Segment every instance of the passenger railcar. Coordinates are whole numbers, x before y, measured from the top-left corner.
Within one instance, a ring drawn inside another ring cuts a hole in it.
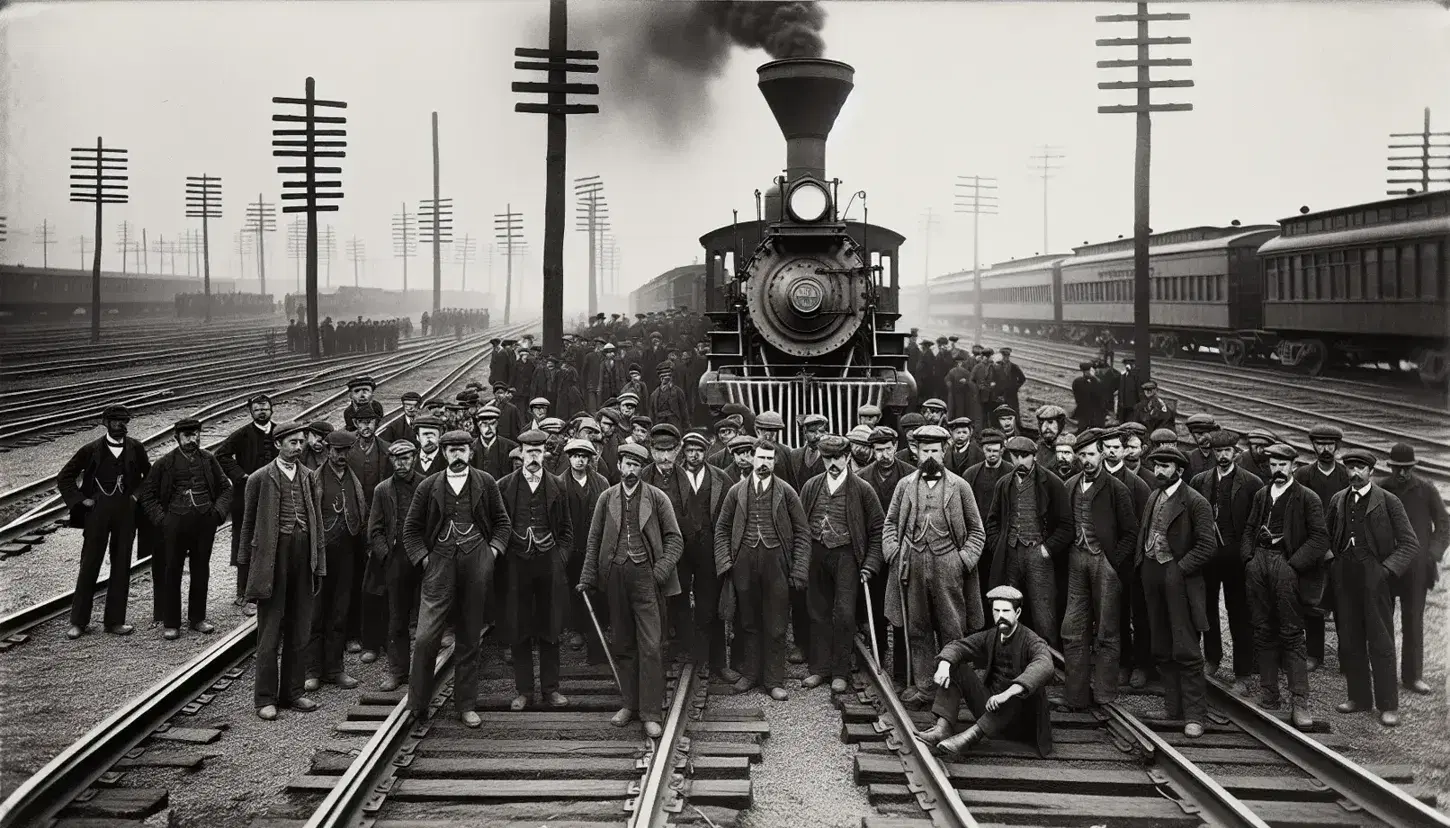
[[[1007,326],[1022,333],[1057,338],[1060,333],[1062,292],[1060,271],[1067,254],[1049,254],[995,264],[979,270],[982,289],[982,316],[985,324]],[[972,326],[975,319],[975,279],[972,271],[962,271],[934,279],[930,282],[928,317],[932,323]],[[911,301],[922,303],[922,288],[916,287],[905,301],[905,307],[912,307]]]
[[[706,266],[702,264],[693,264],[674,268],[661,274],[630,293],[629,310],[630,314],[672,311],[684,307],[696,312],[704,312],[707,307],[705,280]]]
[[[0,319],[65,319],[77,315],[89,315],[92,301],[93,271],[56,268],[34,268],[21,265],[0,265]],[[201,292],[202,280],[198,278],[110,272],[101,272],[101,298],[103,314],[117,316],[176,315],[176,294]],[[212,293],[230,292],[236,287],[232,280],[212,279]]]

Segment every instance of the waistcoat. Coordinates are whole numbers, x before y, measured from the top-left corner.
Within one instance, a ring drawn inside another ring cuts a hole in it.
[[[278,522],[280,534],[304,534],[308,529],[307,518],[301,487],[303,468],[299,464],[292,480],[288,480],[286,475],[279,470],[281,486],[279,505],[279,517]]]
[[[846,499],[846,480],[841,485],[834,494],[830,493],[828,487],[824,487],[816,501],[809,519],[812,537],[828,549],[838,548],[849,544],[850,540],[848,529]]]
[[[200,463],[190,460],[181,451],[177,449],[173,469],[173,483],[171,499],[167,510],[173,514],[184,514],[194,511],[204,511],[213,504]],[[202,459],[199,453],[197,459]]]
[[[748,484],[748,517],[745,543],[772,549],[780,546],[780,541],[773,518],[772,499],[769,489],[761,495],[756,489],[758,484],[753,474]],[[772,486],[781,484],[772,482]]]
[[[1074,514],[1076,525],[1076,542],[1078,547],[1093,554],[1101,554],[1102,550],[1094,531],[1092,516],[1092,498],[1096,490],[1097,483],[1091,483],[1085,492],[1080,482],[1073,487],[1072,497]],[[1104,474],[1100,469],[1099,474]]]
[[[1043,535],[1040,517],[1038,510],[1036,486],[1030,475],[1017,483],[1010,521],[1008,539],[1009,546],[1036,546],[1042,543]]]

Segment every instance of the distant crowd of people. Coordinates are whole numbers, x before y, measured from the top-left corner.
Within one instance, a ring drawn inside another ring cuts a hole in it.
[[[397,351],[400,337],[411,336],[413,327],[411,319],[407,317],[379,320],[365,320],[360,316],[354,321],[342,321],[335,324],[329,316],[318,326],[322,352],[326,357],[340,353]],[[310,350],[307,344],[307,327],[305,319],[297,319],[289,322],[287,337],[289,353],[304,353]]]
[[[473,309],[443,308],[430,314],[424,311],[420,321],[420,328],[422,336],[441,336],[451,332],[457,337],[461,338],[464,332],[474,333],[488,329],[490,325],[490,312],[485,309]]]

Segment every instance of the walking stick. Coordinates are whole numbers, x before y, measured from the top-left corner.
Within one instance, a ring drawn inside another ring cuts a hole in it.
[[[870,636],[869,640],[873,658],[876,662],[878,668],[884,669],[878,649],[876,630],[874,622],[874,609],[869,587],[869,581],[861,581],[865,596],[868,613],[867,613]]]
[[[906,550],[902,549],[900,553],[902,563],[900,567],[902,575],[907,577],[902,577],[899,592],[902,609],[903,627],[903,639],[906,644],[907,653],[903,653],[908,687],[914,687],[913,667],[910,652],[911,646],[909,630],[909,618],[906,594],[907,590],[907,578],[909,574],[906,565]]]
[[[595,630],[604,649],[614,679],[618,688],[623,693],[622,683],[617,668],[616,663],[597,617],[587,590],[580,593],[583,599]]]

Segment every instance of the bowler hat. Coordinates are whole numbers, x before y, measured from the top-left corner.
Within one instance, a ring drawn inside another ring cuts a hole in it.
[[[1414,467],[1417,463],[1414,450],[1410,445],[1403,443],[1395,443],[1391,448],[1388,463],[1391,467]]]

